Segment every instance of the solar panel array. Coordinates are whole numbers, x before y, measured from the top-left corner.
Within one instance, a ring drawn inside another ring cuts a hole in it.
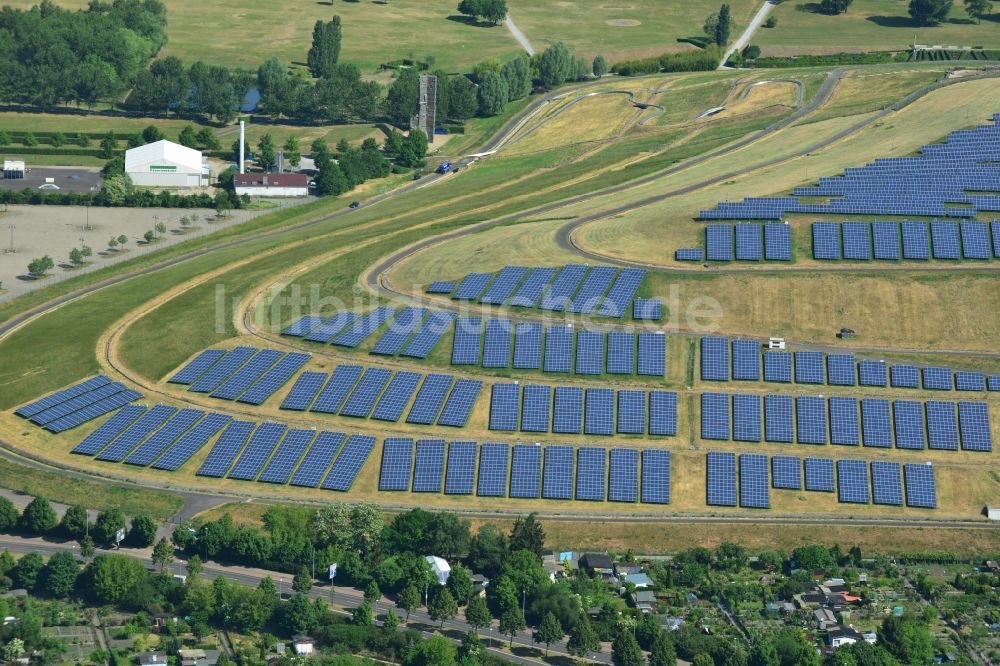
[[[60,433],[116,410],[142,397],[142,395],[102,375],[98,375],[24,405],[15,410],[15,414],[53,433]]]
[[[538,498],[541,493],[542,452],[540,445],[528,445],[521,444],[513,446],[510,479],[510,487],[509,496],[513,498]]]
[[[317,342],[325,344],[330,342],[345,328],[357,319],[357,315],[352,312],[339,312],[330,317],[303,337],[306,341]]]
[[[750,508],[770,508],[768,473],[768,459],[766,455],[742,454],[739,457],[739,476],[740,506]]]
[[[428,310],[424,308],[407,307],[390,323],[387,329],[370,350],[372,354],[394,356],[400,352],[407,341],[420,325]]]
[[[735,507],[737,503],[736,457],[734,453],[720,452],[707,452],[707,504],[711,506],[728,506]]]
[[[701,379],[708,381],[728,381],[730,369],[729,358],[729,339],[715,336],[703,336],[701,340]]]
[[[633,303],[633,320],[659,321],[662,317],[662,309],[660,299],[647,299],[637,298]]]

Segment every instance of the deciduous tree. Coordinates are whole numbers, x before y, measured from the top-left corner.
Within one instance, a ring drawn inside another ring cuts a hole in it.
[[[546,658],[551,644],[551,643],[561,641],[564,635],[563,629],[558,619],[553,613],[549,612],[544,617],[533,634],[533,641],[537,643],[544,643],[546,647]]]

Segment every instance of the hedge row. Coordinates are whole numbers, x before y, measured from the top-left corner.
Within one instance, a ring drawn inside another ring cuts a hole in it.
[[[89,148],[85,149],[81,148],[63,147],[46,147],[38,146],[30,147],[24,146],[12,147],[0,148],[5,153],[28,156],[33,155],[76,156],[93,157],[105,159],[101,148]],[[123,151],[118,150],[113,153],[119,155],[123,154]]]
[[[634,76],[662,72],[705,71],[711,71],[717,68],[721,53],[715,45],[700,51],[688,51],[677,53],[668,53],[643,59],[618,63],[612,67],[612,72],[625,76]]]
[[[67,130],[62,132],[56,131],[35,131],[13,130],[3,130],[0,127],[0,131],[4,132],[14,140],[19,140],[29,133],[34,135],[39,141],[47,141],[57,134],[62,134],[65,139],[69,141],[81,134],[90,139],[95,140],[103,140],[106,136],[108,132],[80,132],[72,130]],[[121,133],[115,132],[115,138],[120,141],[127,141],[131,139],[141,140],[142,136],[141,133]]]
[[[890,63],[907,61],[909,57],[909,52],[876,52],[874,53],[843,53],[824,55],[810,55],[779,57],[762,57],[755,60],[756,68],[774,68],[866,64]]]
[[[0,190],[0,203],[11,204],[52,205],[90,205],[107,207],[154,208],[197,208],[216,209],[216,203],[213,197],[207,194],[178,195],[165,191],[157,193],[147,190],[137,190],[127,195],[120,202],[112,202],[103,190],[95,193],[75,192],[44,193],[30,189],[21,190]],[[233,207],[241,207],[243,202],[236,198],[230,197],[232,203],[238,204]]]
[[[939,50],[921,50],[916,52],[914,60],[919,61],[967,61],[971,60],[978,61],[1000,60],[1000,51],[976,50],[963,50],[959,51],[938,49]]]

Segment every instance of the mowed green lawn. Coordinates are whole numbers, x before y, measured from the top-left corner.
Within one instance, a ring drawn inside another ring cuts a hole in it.
[[[778,25],[772,29],[761,29],[752,42],[764,48],[765,54],[780,55],[850,51],[903,49],[915,42],[928,45],[982,46],[988,48],[1000,48],[1000,14],[995,14],[978,25],[968,19],[961,2],[955,2],[948,22],[932,27],[916,26],[908,15],[908,2],[904,0],[854,0],[846,14],[830,16],[810,11],[814,4],[796,0],[791,0],[778,5],[771,15],[778,18]]]

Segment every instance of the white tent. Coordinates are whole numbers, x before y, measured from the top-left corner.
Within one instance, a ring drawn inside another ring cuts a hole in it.
[[[141,186],[164,187],[195,187],[208,185],[208,165],[203,159],[201,152],[166,140],[162,140],[127,150],[125,154],[125,171],[134,184]]]
[[[425,558],[431,566],[433,572],[438,579],[440,585],[445,585],[450,575],[450,565],[442,558],[430,555]]]

